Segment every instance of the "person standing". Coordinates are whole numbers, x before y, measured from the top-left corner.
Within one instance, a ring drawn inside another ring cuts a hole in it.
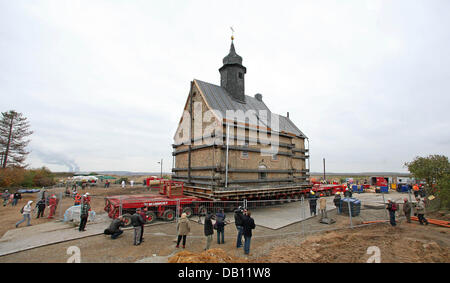
[[[317,214],[317,198],[314,191],[310,191],[308,198],[309,198],[310,211],[311,217],[314,214],[315,217]]]
[[[336,192],[335,196],[333,200],[334,204],[335,205],[337,209],[337,213],[340,214],[341,214],[341,194],[340,192]]]
[[[81,203],[81,201],[82,197],[77,191],[74,198],[74,206],[82,204]]]
[[[48,219],[52,219],[54,216],[56,210],[57,204],[57,200],[55,195],[51,195],[53,196],[49,199],[49,206],[48,208],[50,209],[50,213],[48,217]]]
[[[409,202],[407,198],[404,198],[403,211],[407,220],[407,223],[411,223],[411,214],[412,206],[411,202]]]
[[[213,229],[214,231],[212,221],[213,216],[208,210],[206,213],[204,227],[204,233],[206,237],[206,245],[204,250],[208,250],[210,247],[212,241],[213,233],[214,235]]]
[[[225,217],[224,211],[225,210],[221,209],[216,214],[216,224],[215,222],[217,233],[217,243],[220,244],[224,244],[224,235],[225,219],[226,215]]]
[[[138,208],[135,213],[131,216],[131,222],[134,229],[134,245],[136,246],[141,244],[141,237],[142,225],[144,224],[144,220],[143,220],[141,215],[140,214],[140,208]]]
[[[37,217],[35,218],[44,217],[44,213],[46,205],[46,203],[45,199],[41,199],[37,202],[36,206],[38,210],[37,211]]]
[[[417,198],[419,195],[419,191],[420,189],[418,185],[416,184],[414,184],[413,188],[414,196]]]
[[[424,222],[427,226],[429,223],[425,217],[425,204],[423,200],[419,197],[416,198],[417,202],[417,203],[415,207],[416,212],[420,225],[424,225]]]
[[[8,203],[10,198],[10,194],[8,190],[5,190],[3,194],[2,193],[3,202],[3,206],[6,206]]]
[[[16,206],[19,200],[22,199],[21,193],[17,192],[15,193],[14,194],[12,204],[12,206]]]
[[[182,238],[183,240],[183,248],[185,248],[186,241],[187,235],[188,235],[190,231],[190,227],[189,220],[187,217],[186,213],[182,213],[181,217],[177,224],[178,237],[177,242],[176,248],[179,248],[179,245]]]
[[[255,225],[254,220],[251,216],[251,212],[250,211],[246,211],[243,218],[243,225],[244,245],[244,254],[248,255],[250,252],[250,247],[252,234],[252,230],[255,229]]]
[[[123,190],[124,189],[125,189],[126,184],[124,179],[123,181],[122,179],[121,185]]]
[[[85,231],[85,226],[86,226],[89,214],[90,206],[89,202],[87,198],[83,198],[83,201],[80,208],[80,221],[79,230],[80,232]]]
[[[397,206],[395,202],[391,202],[393,201],[390,199],[388,199],[388,201],[387,208],[386,208],[389,212],[390,219],[390,223],[392,226],[396,226],[395,213],[397,210]]]
[[[139,210],[139,214],[141,215],[143,222],[141,226],[140,242],[143,242],[144,240],[143,236],[144,232],[144,225],[146,224],[147,220],[147,209],[146,207],[143,209],[137,209]]]
[[[243,209],[241,206],[237,209],[236,209],[234,214],[235,224],[237,231],[238,231],[236,244],[236,248],[238,248],[242,247],[243,228],[242,224],[243,220]]]
[[[327,218],[326,203],[326,198],[323,196],[321,196],[319,200],[319,208],[321,215],[321,221],[323,218]]]
[[[33,209],[32,210],[31,204],[34,202],[32,201],[28,201],[27,205],[24,206],[21,210],[23,217],[23,219],[16,223],[15,226],[17,229],[18,227],[18,226],[26,220],[27,220],[27,226],[31,226],[30,219],[31,221],[31,213]]]

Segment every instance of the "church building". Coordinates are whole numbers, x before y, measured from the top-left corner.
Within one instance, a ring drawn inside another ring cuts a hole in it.
[[[247,198],[268,199],[281,193],[287,198],[295,197],[299,191],[309,186],[309,159],[308,148],[304,146],[307,138],[297,126],[289,119],[289,111],[286,116],[272,113],[265,103],[261,94],[245,95],[245,76],[248,69],[242,64],[243,58],[236,53],[233,36],[229,53],[223,59],[223,66],[219,68],[220,78],[220,85],[210,83],[195,79],[191,83],[183,114],[174,138],[172,180],[185,182],[185,192],[193,195],[218,199],[236,199]]]

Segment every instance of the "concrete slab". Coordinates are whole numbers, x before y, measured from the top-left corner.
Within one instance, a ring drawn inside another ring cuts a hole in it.
[[[309,204],[306,199],[303,203],[299,201],[261,208],[252,209],[252,218],[254,218],[256,225],[262,226],[267,228],[276,230],[281,228],[304,220],[313,217],[310,212]],[[325,197],[327,201],[327,212],[335,209],[334,202],[333,204],[334,195],[329,197]],[[317,210],[319,206],[317,203]]]
[[[47,245],[94,236],[103,234],[104,230],[110,225],[111,220],[106,214],[96,215],[96,222],[87,222],[86,231],[82,232],[78,231],[78,227],[73,225],[72,223],[56,222],[57,221],[38,225],[12,229],[6,232],[0,240],[0,256],[9,254],[34,248]],[[154,224],[146,225],[147,226],[157,225],[167,223],[165,222],[158,222]],[[123,230],[133,229],[132,228],[124,228]]]

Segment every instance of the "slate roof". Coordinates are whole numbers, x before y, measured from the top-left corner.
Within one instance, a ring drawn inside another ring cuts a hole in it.
[[[226,118],[226,110],[241,110],[245,113],[249,110],[253,110],[255,111],[260,125],[265,125],[277,131],[276,127],[271,127],[271,114],[278,118],[279,122],[279,127],[278,131],[293,134],[299,137],[306,138],[306,137],[291,120],[287,117],[273,113],[269,109],[262,100],[258,100],[257,98],[246,95],[245,98],[245,103],[238,102],[231,97],[225,89],[219,86],[198,80],[195,79],[195,81],[204,95],[208,105],[215,111],[219,111],[223,118]],[[267,120],[259,117],[260,110],[267,110]],[[237,121],[240,122],[247,123],[250,121]]]

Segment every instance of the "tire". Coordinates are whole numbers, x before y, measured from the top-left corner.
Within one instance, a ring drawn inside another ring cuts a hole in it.
[[[207,209],[206,206],[202,206],[204,205],[198,207],[198,215],[203,216],[207,215],[206,214]]]
[[[182,209],[182,213],[186,213],[187,217],[189,218],[193,215],[193,211],[191,207],[185,207]]]
[[[157,217],[155,213],[156,212],[150,211],[149,210],[146,214],[146,222],[147,224],[151,224],[151,223],[155,222],[155,221]]]
[[[173,221],[175,218],[175,214],[174,210],[170,209],[166,209],[168,210],[164,211],[163,216],[164,220],[167,221]]]
[[[124,223],[124,227],[130,227],[131,225],[131,215],[127,213],[128,214],[124,214],[122,215]]]

